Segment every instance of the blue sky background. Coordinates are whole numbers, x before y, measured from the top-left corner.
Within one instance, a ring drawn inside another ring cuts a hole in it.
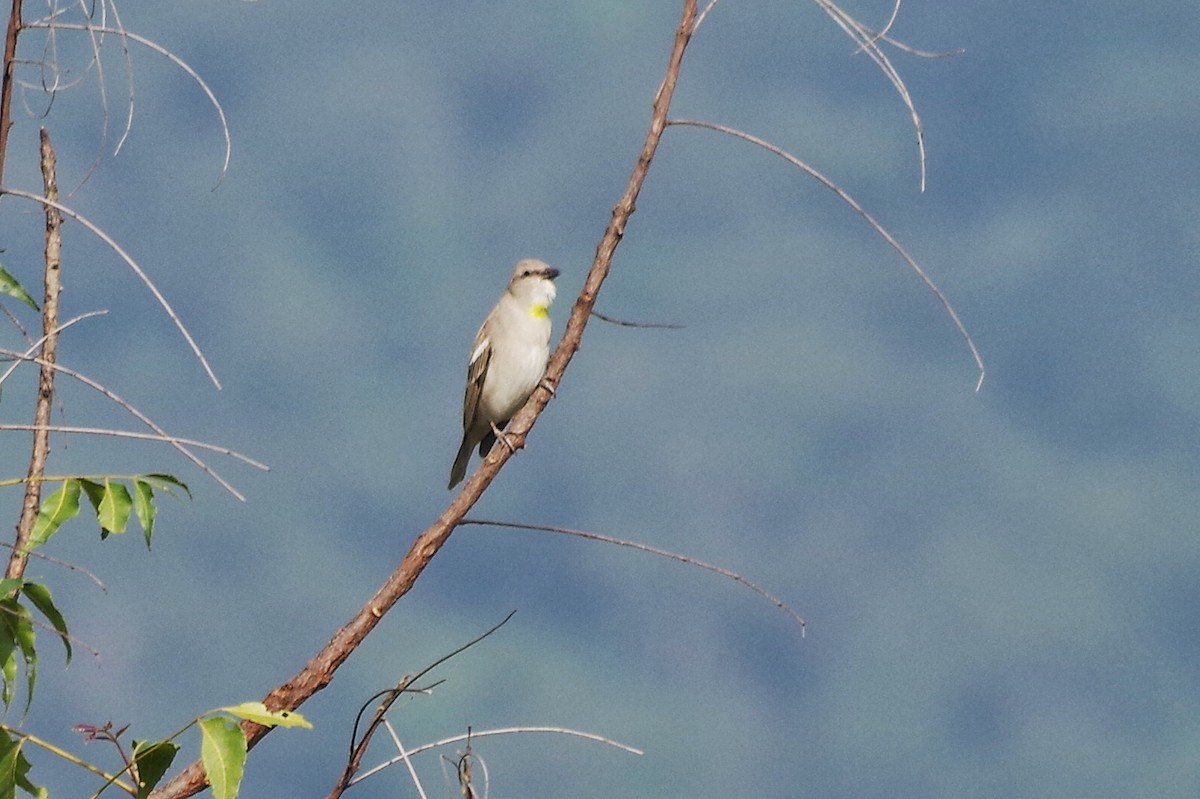
[[[559,725],[595,732],[646,750],[640,759],[582,741],[528,736],[477,742],[497,796],[1194,797],[1200,789],[1200,500],[1199,56],[1200,13],[1193,3],[1091,3],[1086,10],[1037,4],[905,2],[892,33],[918,48],[966,52],[932,62],[894,54],[926,124],[929,184],[922,195],[909,116],[882,76],[811,2],[720,2],[690,45],[672,114],[732,125],[773,141],[837,180],[897,236],[953,300],[989,366],[981,393],[967,352],[943,311],[892,251],[832,195],[767,152],[704,130],[668,130],[597,308],[616,317],[684,324],[683,330],[632,330],[592,323],[554,401],[472,516],[588,529],[663,547],[735,570],[783,598],[809,621],[805,640],[785,616],[736,585],[662,559],[538,533],[462,528],[331,685],[302,708],[317,730],[272,733],[250,758],[244,796],[324,796],[338,772],[358,704],[518,610],[507,628],[437,671],[447,682],[395,715],[406,744],[502,725]],[[131,724],[137,738],[164,736],[205,708],[258,698],[301,666],[382,582],[414,538],[451,499],[443,485],[459,439],[462,381],[471,337],[519,257],[541,257],[561,269],[558,332],[639,149],[680,10],[675,3],[357,3],[351,12],[312,2],[121,5],[124,25],[170,47],[208,79],[230,118],[234,157],[220,187],[221,132],[202,93],[158,55],[131,45],[136,101],[132,135],[114,158],[126,81],[116,40],[106,43],[109,139],[102,143],[95,77],[75,34],[60,35],[63,64],[82,85],[58,94],[46,120],[17,115],[5,184],[35,191],[37,125],[51,128],[64,191],[99,166],[68,202],[120,240],[174,303],[225,383],[214,392],[168,321],[125,267],[77,227],[65,237],[63,315],[108,309],[65,335],[60,360],[99,379],[174,433],[227,445],[272,465],[268,475],[213,457],[209,460],[247,495],[238,503],[169,449],[74,436],[55,441],[54,472],[173,472],[194,487],[193,503],[164,502],[153,553],[132,536],[102,543],[83,521],[64,529],[47,550],[96,572],[108,591],[65,569],[35,562],[28,575],[49,582],[78,637],[98,650],[61,671],[48,637],[29,731],[68,745],[76,722]],[[42,219],[26,202],[0,201],[0,257],[11,273],[36,286]],[[64,380],[58,419],[67,424],[131,427],[119,411]],[[87,790],[75,770],[37,756],[34,775],[61,796]],[[3,420],[28,421],[31,370],[4,386]],[[359,797],[411,795],[406,776],[396,769],[354,790]],[[5,434],[0,449],[12,475],[24,471],[27,435]],[[431,758],[420,766],[431,795],[457,795]],[[847,9],[873,26],[888,18],[888,3],[858,3]]]

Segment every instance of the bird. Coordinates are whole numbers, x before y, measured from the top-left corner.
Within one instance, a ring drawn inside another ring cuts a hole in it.
[[[549,308],[556,295],[554,280],[560,272],[541,260],[524,258],[516,264],[505,290],[480,327],[475,337],[468,366],[463,409],[463,438],[451,471],[448,488],[452,489],[464,478],[472,450],[477,446],[481,457],[485,457],[510,419],[524,404],[543,378],[548,360],[551,323]]]

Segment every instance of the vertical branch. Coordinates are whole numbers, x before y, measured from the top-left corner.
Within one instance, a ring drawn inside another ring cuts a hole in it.
[[[9,130],[12,124],[11,115],[11,107],[14,88],[14,74],[16,66],[15,58],[17,38],[21,28],[21,16],[22,0],[13,0],[5,33],[2,80],[0,78],[0,185],[3,185],[3,177]]]
[[[21,513],[17,527],[16,541],[8,565],[6,577],[15,578],[23,575],[28,557],[26,546],[36,521],[41,501],[41,481],[49,451],[49,430],[54,393],[54,380],[58,338],[58,299],[61,291],[60,272],[61,246],[61,214],[53,204],[45,204],[46,228],[44,258],[43,340],[39,359],[41,363],[36,401],[32,450]],[[40,152],[45,198],[57,204],[58,196],[55,166],[55,154],[47,129],[40,130]]]

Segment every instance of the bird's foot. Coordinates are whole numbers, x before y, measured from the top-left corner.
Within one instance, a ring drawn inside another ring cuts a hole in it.
[[[501,430],[494,422],[490,424],[492,432],[498,441],[503,442],[510,452],[515,454],[516,448],[509,439],[505,432]]]

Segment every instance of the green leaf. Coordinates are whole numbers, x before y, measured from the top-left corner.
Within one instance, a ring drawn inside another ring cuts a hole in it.
[[[29,600],[47,619],[58,633],[66,649],[66,660],[68,664],[71,660],[72,652],[68,631],[63,617],[54,604],[51,593],[46,586],[32,582],[24,582],[23,593]]]
[[[18,299],[25,303],[35,311],[41,311],[36,302],[13,276],[2,267],[0,267],[0,292]]]
[[[124,533],[128,523],[133,503],[129,491],[123,483],[112,481],[107,478],[104,481],[104,494],[97,508],[97,518],[102,529],[114,533]]]
[[[0,581],[0,598],[8,598],[8,594],[14,594],[15,599],[15,592],[23,586],[24,582],[22,578],[5,578]]]
[[[24,712],[28,711],[31,701],[36,680],[37,662],[35,646],[35,631],[29,611],[13,599],[0,600],[0,624],[5,629],[0,635],[0,657],[4,658],[0,666],[4,680],[3,688],[0,692],[6,710],[10,707],[14,693],[17,667],[16,659],[17,651],[21,653],[26,672],[27,682],[27,699]]]
[[[233,706],[223,707],[219,709],[240,718],[245,719],[267,726],[292,727],[300,727],[311,730],[313,725],[297,712],[284,710],[276,711],[269,711],[261,701],[252,701]]]
[[[69,479],[64,481],[62,486],[48,497],[44,499],[28,543],[26,549],[31,551],[43,545],[57,532],[61,525],[79,513],[80,507],[79,501],[81,482],[75,479]]]
[[[201,746],[201,759],[215,799],[235,799],[242,779],[247,749],[245,736],[241,727],[230,718],[223,716],[215,716],[199,720],[199,725],[202,737]]]
[[[97,521],[101,529],[102,540],[112,533],[124,533],[132,507],[132,500],[128,491],[122,483],[106,478],[101,482],[79,478],[81,485],[96,513]]]
[[[104,487],[101,483],[85,478],[72,478],[78,481],[93,507],[98,514],[100,504],[103,500],[104,492]]]
[[[83,490],[92,506],[99,520],[100,506],[104,499],[105,489],[103,484],[84,478],[77,478]],[[105,540],[110,532],[101,525],[101,540]]]
[[[171,475],[163,473],[142,474],[141,479],[151,484],[155,487],[168,492],[174,494],[172,488],[176,487],[182,489],[187,495],[190,500],[192,497],[189,487],[183,482]]]
[[[5,618],[0,618],[0,698],[6,710],[10,706],[17,674],[17,643],[15,630]],[[7,616],[2,603],[0,603],[0,616]]]
[[[143,741],[133,740],[133,755],[136,767],[137,785],[136,799],[146,799],[170,766],[181,747],[169,741]]]
[[[156,517],[157,509],[153,499],[153,485],[145,480],[138,479],[134,481],[134,509],[140,525],[142,527],[147,548],[150,549],[154,523]]]
[[[31,767],[21,751],[24,740],[18,736],[10,736],[7,732],[0,730],[0,799],[14,799],[16,786],[37,799],[47,799],[50,793],[44,788],[33,785],[28,779],[27,775]]]

